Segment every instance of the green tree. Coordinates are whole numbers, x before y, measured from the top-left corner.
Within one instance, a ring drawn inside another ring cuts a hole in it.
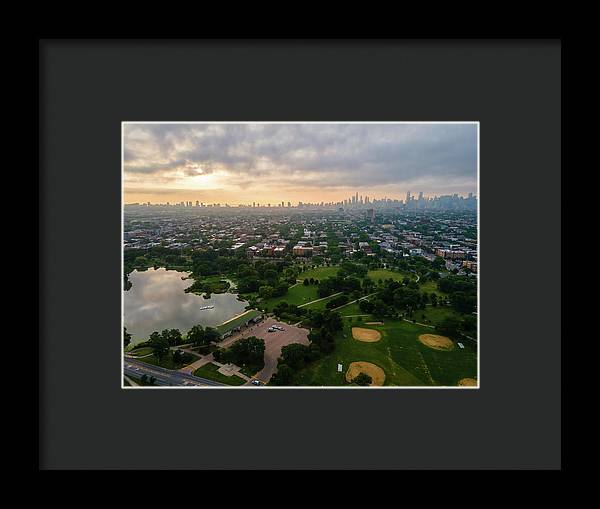
[[[210,327],[206,327],[204,330],[204,344],[209,346],[211,342],[215,342],[219,340],[220,339],[220,335],[218,331],[214,328]]]
[[[273,385],[282,386],[291,385],[294,377],[294,372],[291,367],[285,364],[280,363],[278,367],[277,373],[271,378],[271,384]]]
[[[126,347],[130,344],[131,340],[131,334],[128,333],[126,327],[124,327],[123,337],[124,343],[124,347]]]
[[[461,324],[458,318],[451,316],[441,321],[436,327],[440,334],[453,338],[458,336]]]
[[[259,287],[259,296],[264,299],[266,299],[270,298],[273,294],[273,287],[268,285],[264,285]]]
[[[151,338],[149,344],[153,351],[155,357],[160,361],[169,351],[169,344],[167,340],[161,335],[156,336]]]
[[[282,347],[282,353],[281,357],[283,363],[289,366],[294,369],[299,369],[304,365],[309,354],[309,347],[298,343],[293,343]]]
[[[204,328],[200,325],[194,325],[187,333],[187,337],[188,341],[192,343],[196,346],[200,346],[205,344],[205,333]]]
[[[166,339],[170,346],[174,346],[182,343],[182,335],[179,329],[166,329],[162,331],[161,336]]]
[[[181,364],[182,362],[182,353],[179,349],[173,352],[173,362],[176,364]]]

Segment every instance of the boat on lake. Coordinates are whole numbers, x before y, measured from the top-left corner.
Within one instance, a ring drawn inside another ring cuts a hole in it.
[[[209,305],[205,306],[200,306],[199,308],[200,310],[204,310],[213,309],[214,307],[214,305]]]

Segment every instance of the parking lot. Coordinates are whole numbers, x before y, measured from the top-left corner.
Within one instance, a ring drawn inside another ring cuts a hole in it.
[[[309,345],[308,334],[308,329],[297,327],[278,321],[273,318],[268,318],[246,329],[240,333],[225,340],[219,345],[222,347],[228,347],[234,342],[242,338],[254,336],[265,340],[265,352],[264,356],[265,364],[264,368],[254,377],[264,383],[268,382],[277,369],[277,360],[281,354],[281,350],[283,346],[293,343],[300,343],[305,345]],[[268,333],[268,329],[274,325],[282,327],[284,331],[277,330]]]

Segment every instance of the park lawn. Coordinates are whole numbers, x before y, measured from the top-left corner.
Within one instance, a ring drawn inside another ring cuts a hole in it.
[[[355,303],[345,305],[336,311],[339,313],[343,316],[365,314],[360,310],[359,306],[359,302],[355,302]]]
[[[327,278],[336,276],[339,269],[339,266],[332,266],[328,267],[327,266],[323,267],[317,267],[313,269],[309,269],[301,273],[298,277],[298,279],[302,280],[306,278],[311,278],[311,277],[320,281]]]
[[[228,376],[222,374],[218,372],[219,366],[212,363],[208,363],[194,371],[193,374],[196,376],[204,378],[229,385],[233,385],[236,386],[244,384],[245,380],[240,377],[236,375]]]
[[[287,302],[288,304],[299,305],[310,302],[319,298],[317,294],[317,285],[310,285],[306,286],[299,282],[298,284],[291,286],[286,294],[280,297],[273,297],[259,302],[259,307],[267,310],[268,311],[272,311],[275,306],[281,302]]]
[[[153,349],[150,347],[142,347],[132,350],[131,352],[127,352],[137,357],[153,353]]]
[[[253,377],[255,375],[264,368],[264,357],[262,361],[262,362],[258,364],[250,364],[241,366],[240,372],[249,377]]]
[[[384,320],[384,325],[365,325],[345,318],[343,331],[337,335],[335,351],[308,365],[296,374],[295,385],[316,386],[342,386],[349,385],[345,380],[345,374],[351,362],[360,361],[371,362],[381,367],[386,373],[385,386],[456,386],[460,379],[468,377],[477,378],[477,358],[474,345],[465,345],[465,349],[456,348],[451,351],[439,351],[428,348],[417,339],[420,334],[431,333],[431,329],[399,320]],[[380,341],[371,343],[361,342],[352,338],[351,326],[362,326],[378,330],[383,334]],[[337,372],[337,363],[343,364],[343,372]]]
[[[183,272],[191,272],[192,268],[192,264],[190,263],[187,265],[172,265],[164,263],[163,265],[166,270],[171,270]]]
[[[388,269],[376,269],[368,271],[367,275],[370,279],[376,283],[381,279],[383,281],[387,280],[391,278],[395,281],[402,281],[406,276],[411,280],[415,280],[416,276],[412,273],[408,272],[401,272]]]
[[[138,360],[148,364],[156,365],[168,369],[173,370],[177,370],[189,364],[189,363],[178,364],[173,361],[172,353],[170,352],[162,358],[160,362],[158,360],[154,355],[146,357]],[[197,359],[193,357],[192,362]]]
[[[439,296],[444,296],[448,295],[444,293],[439,290],[436,281],[428,281],[421,284],[420,282],[419,287],[419,291],[422,293],[427,293],[431,294],[433,293]]]
[[[259,295],[258,292],[247,292],[249,293],[239,294],[238,295],[238,300],[244,300],[248,301],[249,300],[258,298]]]
[[[310,309],[315,310],[322,310],[326,309],[326,306],[329,301],[333,298],[339,297],[341,295],[337,295],[335,294],[339,292],[335,292],[335,293],[327,297],[323,298],[323,300],[319,300],[319,302],[315,302],[311,304],[303,306],[303,309],[310,310]],[[321,299],[321,298],[317,296],[315,300]]]
[[[413,317],[415,321],[429,325],[436,325],[443,321],[445,318],[452,317],[462,319],[462,315],[461,315],[448,306],[438,306],[436,307],[429,305],[422,309],[415,310]],[[424,314],[425,318],[422,318]]]
[[[343,316],[361,315],[366,314],[360,310],[359,301],[347,304],[336,310]],[[374,294],[366,299],[362,300],[369,300],[375,296]]]

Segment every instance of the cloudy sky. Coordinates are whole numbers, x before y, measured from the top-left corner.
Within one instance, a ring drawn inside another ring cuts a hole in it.
[[[124,190],[126,203],[149,201],[153,203],[188,201],[211,203],[247,204],[254,201],[262,203],[339,201],[356,192],[374,198],[389,197],[403,199],[407,191],[416,194],[422,190],[426,196],[445,194],[477,192],[477,126],[473,124],[142,124],[126,123],[124,127]]]

